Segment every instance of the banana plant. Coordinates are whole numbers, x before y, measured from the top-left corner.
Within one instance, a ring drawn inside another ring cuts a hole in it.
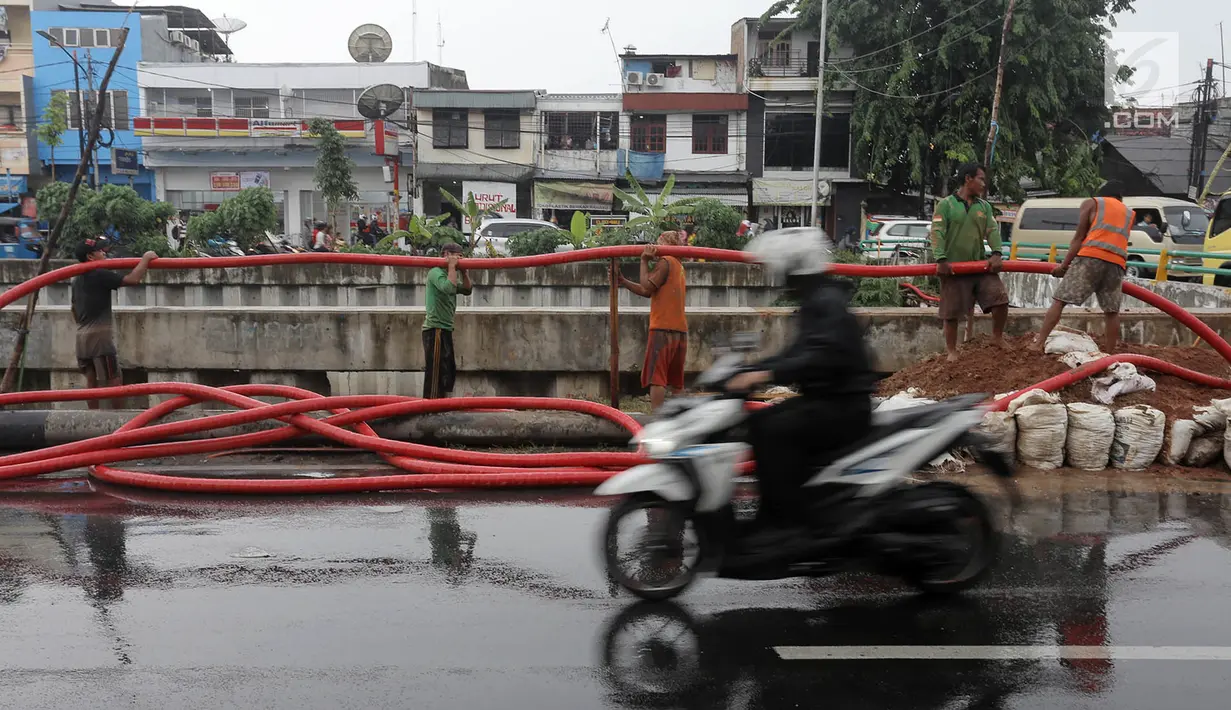
[[[469,246],[473,249],[477,242],[477,233],[483,218],[495,214],[508,203],[508,199],[502,199],[498,203],[485,207],[477,204],[472,193],[468,193],[464,203],[446,190],[441,188],[441,195],[455,208],[461,213],[464,219],[463,224],[468,220],[472,229],[469,238]]]
[[[407,230],[411,236],[411,244],[417,248],[421,248],[431,244],[434,235],[432,230],[440,226],[450,216],[446,214],[431,218],[425,218],[418,215],[412,215],[407,226]]]
[[[575,249],[581,249],[586,247],[592,235],[592,232],[589,227],[589,213],[585,213],[578,211],[573,213],[570,225],[570,239],[572,244]]]
[[[616,188],[613,193],[621,200],[628,211],[639,216],[632,218],[625,226],[630,229],[644,228],[665,229],[669,227],[674,218],[691,214],[696,204],[703,198],[683,198],[667,204],[667,201],[676,183],[676,178],[674,174],[669,177],[661,192],[652,200],[629,170],[625,176],[634,192],[632,194]]]

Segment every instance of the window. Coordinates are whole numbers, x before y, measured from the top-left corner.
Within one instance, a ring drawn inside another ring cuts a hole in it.
[[[265,119],[270,118],[269,103],[269,97],[235,97],[234,102],[234,111],[236,117],[247,118],[256,118]]]
[[[94,29],[93,31],[95,47],[108,47],[112,46],[111,41],[111,34],[109,29]]]
[[[767,169],[790,170],[811,170],[813,166],[813,157],[815,130],[815,115],[808,113],[767,114],[765,126],[765,165]],[[822,123],[822,143],[821,166],[831,168],[846,168],[849,164],[850,140],[850,114],[833,114],[824,117]]]
[[[67,47],[76,47],[80,46],[80,33],[78,29],[72,28],[66,28],[61,31],[63,38],[62,43]]]
[[[600,150],[614,150],[618,148],[619,132],[619,112],[611,112],[595,113],[591,112],[550,112],[545,114],[547,137],[547,150],[595,150],[596,130]],[[598,120],[597,130],[595,123]]]
[[[728,115],[693,115],[693,154],[726,154],[728,150]]]
[[[520,112],[513,110],[489,110],[484,112],[485,122],[485,148],[520,148]]]
[[[1079,207],[1067,208],[1053,208],[1031,207],[1025,209],[1022,213],[1018,229],[1025,230],[1048,230],[1073,231],[1077,229],[1080,211]]]
[[[930,226],[925,224],[913,224],[908,226],[906,236],[909,238],[930,238]]]
[[[643,115],[633,117],[631,127],[631,149],[636,152],[655,153],[665,153],[666,129],[666,118],[662,115]]]
[[[179,114],[184,117],[197,118],[209,118],[213,116],[211,96],[200,96],[196,97],[181,97],[177,99],[179,110]]]
[[[670,60],[651,61],[651,73],[663,74],[669,77],[675,77],[680,76],[682,72],[682,68],[675,63],[677,62]]]
[[[1231,198],[1224,198],[1219,203],[1216,208],[1211,229],[1209,233],[1211,237],[1218,236],[1231,229]]]
[[[469,114],[468,110],[458,110],[437,109],[433,110],[432,124],[433,148],[468,148],[468,124]]]
[[[127,91],[108,91],[103,98],[103,114],[101,126],[117,130],[130,130],[130,121]],[[52,94],[61,93],[66,95],[69,109],[68,127],[74,131],[82,127],[83,110],[88,122],[99,99],[97,92],[86,92],[83,96],[74,91],[59,91]]]
[[[21,109],[21,105],[0,105],[0,130],[15,130],[20,126]]]

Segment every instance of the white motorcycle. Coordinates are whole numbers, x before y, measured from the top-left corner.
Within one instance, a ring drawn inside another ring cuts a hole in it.
[[[976,583],[992,565],[998,554],[998,536],[990,508],[967,488],[948,482],[915,483],[912,476],[940,455],[955,448],[967,448],[1005,484],[1015,502],[1011,467],[975,430],[984,416],[984,395],[966,395],[932,405],[874,415],[872,430],[861,440],[816,462],[815,474],[802,488],[813,525],[808,531],[774,543],[769,550],[735,553],[749,526],[737,519],[734,502],[739,468],[751,450],[740,431],[749,414],[745,393],[679,397],[665,404],[660,415],[633,438],[633,445],[655,461],[618,474],[597,488],[596,495],[623,497],[610,513],[603,540],[607,572],[619,584],[643,599],[660,600],[679,595],[700,573],[745,580],[831,575],[861,564],[897,576],[926,592],[958,592]],[[722,392],[728,380],[743,369],[745,353],[753,348],[746,337],[697,379],[697,389]],[[621,545],[626,536],[634,540],[630,550]],[[631,523],[634,535],[624,536]]]

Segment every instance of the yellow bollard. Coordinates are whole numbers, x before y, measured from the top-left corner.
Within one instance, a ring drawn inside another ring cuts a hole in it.
[[[1048,260],[1049,263],[1056,263],[1057,259],[1057,246],[1053,243],[1050,247],[1049,251]]]
[[[1158,266],[1155,273],[1155,281],[1167,281],[1168,277],[1169,255],[1167,250],[1163,249],[1160,253]]]
[[[1009,260],[1017,260],[1018,244],[1013,242],[1010,247]]]

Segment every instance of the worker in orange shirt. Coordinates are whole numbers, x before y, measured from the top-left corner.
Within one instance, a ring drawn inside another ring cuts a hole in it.
[[[647,245],[641,256],[638,282],[620,276],[621,284],[633,293],[651,299],[649,336],[642,372],[642,387],[649,386],[652,411],[657,411],[665,401],[667,388],[676,393],[684,388],[684,371],[687,352],[687,339],[688,329],[685,314],[685,280],[683,266],[678,258],[670,256],[658,256],[657,245]],[[672,230],[661,233],[657,241],[661,246],[684,246],[684,239],[682,231]],[[650,262],[656,258],[657,262],[651,270]]]

